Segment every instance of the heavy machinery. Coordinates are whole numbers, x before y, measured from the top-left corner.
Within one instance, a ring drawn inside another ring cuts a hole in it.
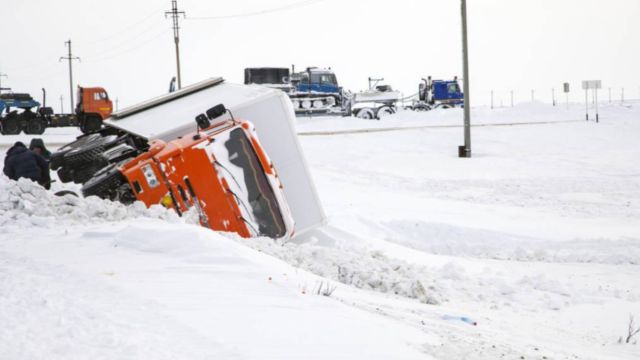
[[[213,78],[111,114],[100,131],[81,136],[52,155],[50,165],[61,181],[81,183],[83,194],[128,203],[142,200],[147,206],[161,204],[181,214],[191,209],[199,214],[201,225],[215,230],[235,232],[242,236],[293,237],[295,224],[295,234],[301,234],[324,223],[325,217],[295,132],[295,115],[285,93],[264,87],[259,88],[225,83],[221,78]]]
[[[413,104],[407,108],[417,111],[427,111],[436,108],[448,108],[464,106],[464,95],[461,90],[456,76],[453,80],[432,80],[430,76],[426,79],[422,78],[422,83],[419,85],[418,100],[413,102]]]
[[[291,99],[296,114],[321,114],[350,115],[349,97],[338,84],[335,74],[331,69],[320,69],[312,66],[301,72],[295,72],[295,66],[291,71],[287,68],[245,68],[245,84],[258,84],[284,91]]]
[[[23,131],[27,134],[41,134],[49,127],[60,127],[77,126],[85,133],[96,131],[101,128],[103,120],[111,115],[113,108],[112,103],[104,89],[99,87],[79,87],[77,96],[78,102],[74,114],[54,114],[52,108],[46,106],[46,92],[43,88],[43,101],[42,105],[28,94],[10,93],[0,95],[0,133],[7,135],[15,135]]]

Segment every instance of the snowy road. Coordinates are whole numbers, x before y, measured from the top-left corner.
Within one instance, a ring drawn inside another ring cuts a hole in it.
[[[533,103],[506,110],[475,109],[475,124],[542,122],[546,125],[486,126],[473,128],[473,159],[456,158],[462,136],[457,111],[399,114],[379,122],[339,118],[300,119],[299,132],[339,132],[373,128],[386,131],[328,136],[303,136],[301,140],[329,220],[329,226],[285,244],[266,239],[242,240],[189,225],[160,209],[127,208],[92,199],[53,198],[39,188],[0,180],[0,322],[6,325],[0,333],[0,352],[10,359],[197,359],[201,358],[276,359],[637,359],[640,355],[639,344],[617,344],[618,338],[625,335],[630,313],[640,318],[640,181],[639,107],[604,106],[600,123],[564,120],[581,118],[580,107],[567,111]],[[75,134],[61,130],[44,136],[48,143],[62,142]],[[328,285],[337,287],[329,297],[316,294]],[[430,126],[426,128],[387,132],[389,128]],[[462,315],[478,322],[476,327],[460,320]],[[16,138],[5,137],[1,144],[11,144]]]

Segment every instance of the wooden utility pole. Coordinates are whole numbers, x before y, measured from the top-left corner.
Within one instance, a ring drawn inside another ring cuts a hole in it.
[[[185,11],[178,11],[177,0],[172,0],[172,9],[165,12],[165,18],[171,15],[173,23],[174,40],[175,44],[176,57],[177,75],[177,79],[178,89],[182,88],[181,87],[181,70],[180,66],[179,43],[179,21],[180,15],[185,16]]]
[[[60,57],[59,61],[66,60],[68,60],[69,72],[70,95],[70,112],[73,112],[74,106],[74,99],[73,84],[72,65],[72,61],[75,60],[81,61],[79,57],[74,57],[72,54],[72,49],[71,40],[69,40],[65,42],[65,43],[68,48],[68,55],[65,57]]]

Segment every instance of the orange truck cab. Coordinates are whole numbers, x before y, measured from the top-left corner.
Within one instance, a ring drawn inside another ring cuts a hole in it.
[[[225,120],[211,125],[207,122],[202,131],[185,135],[167,143],[161,140],[155,140],[150,143],[149,150],[118,168],[126,179],[136,199],[143,202],[148,206],[159,204],[174,209],[179,214],[189,211],[197,211],[201,225],[217,231],[234,232],[244,237],[264,236],[274,238],[287,238],[293,236],[294,221],[285,199],[281,184],[272,163],[258,140],[253,125],[247,121]]]
[[[76,114],[83,114],[87,116],[92,115],[96,115],[102,120],[110,117],[113,111],[113,105],[105,89],[101,87],[79,87],[77,96],[78,102],[76,106]]]

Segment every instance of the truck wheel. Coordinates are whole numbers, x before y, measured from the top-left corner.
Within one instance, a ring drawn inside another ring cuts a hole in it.
[[[91,117],[87,117],[83,122],[83,124],[81,127],[81,131],[86,134],[87,133],[91,133],[100,130],[102,125],[102,119],[96,116],[89,116]]]
[[[378,109],[376,116],[379,119],[381,119],[387,116],[394,114],[395,112],[393,108],[385,105],[379,108]]]
[[[85,183],[82,188],[83,197],[93,196],[97,196],[104,199],[110,199],[110,195],[114,193],[120,186],[127,182],[121,172],[117,169],[117,164],[110,164],[96,172],[94,176]]]
[[[103,162],[102,163],[90,164],[86,164],[85,166],[76,168],[72,171],[73,182],[77,184],[82,184],[86,182],[90,179],[101,169],[107,164]]]
[[[73,181],[73,172],[70,170],[66,168],[60,168],[57,172],[58,177],[61,182],[64,183],[68,183],[72,181]]]
[[[15,116],[10,115],[1,121],[2,134],[7,135],[16,135],[20,133],[21,132],[21,128],[19,123],[19,119]]]
[[[101,154],[107,149],[112,146],[118,141],[118,137],[115,135],[110,135],[103,137],[98,134],[95,134],[99,136],[92,141],[88,141],[70,150],[64,154],[64,160],[65,166],[74,167],[93,162],[101,158]],[[91,138],[91,135],[87,136]]]
[[[40,118],[32,118],[27,124],[26,128],[25,133],[29,134],[38,135],[43,134],[46,128],[46,123],[44,119]]]
[[[78,138],[75,141],[65,145],[57,151],[51,155],[50,160],[50,167],[52,170],[56,170],[65,165],[64,156],[66,153],[73,149],[81,146],[86,143],[94,141],[102,136],[99,134],[93,134],[86,136],[82,136]]]
[[[362,108],[356,113],[356,117],[358,118],[365,119],[374,119],[375,117],[375,115],[372,109],[368,108]]]

